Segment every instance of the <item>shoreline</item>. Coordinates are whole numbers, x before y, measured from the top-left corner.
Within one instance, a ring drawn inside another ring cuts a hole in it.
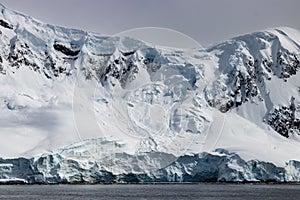
[[[97,183],[79,182],[67,183],[28,183],[20,181],[8,181],[6,182],[0,182],[0,186],[3,185],[54,185],[300,185],[300,182],[259,182],[254,181],[240,182],[148,182],[138,183],[134,182],[130,183],[121,183],[111,182],[107,183],[103,182]]]

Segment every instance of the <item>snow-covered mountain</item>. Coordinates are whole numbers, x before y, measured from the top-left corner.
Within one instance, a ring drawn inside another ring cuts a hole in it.
[[[10,10],[1,5],[0,22],[0,111],[0,134],[1,138],[0,153],[0,181],[51,182],[107,182],[190,181],[300,181],[300,175],[300,37],[300,31],[285,27],[276,28],[237,37],[206,49],[176,49],[160,47],[128,37],[109,36],[45,24],[28,16]]]

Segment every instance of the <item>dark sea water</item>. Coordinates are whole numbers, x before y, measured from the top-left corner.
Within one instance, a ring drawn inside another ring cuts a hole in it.
[[[152,185],[0,185],[0,199],[70,199],[74,200],[79,199],[108,199],[106,200],[117,199],[165,199],[171,200],[180,199],[210,199],[208,200],[220,199],[233,200],[238,199],[242,200],[275,199],[281,200],[284,199],[300,199],[300,185],[274,185],[228,184],[179,184],[175,185],[165,184],[156,184]]]

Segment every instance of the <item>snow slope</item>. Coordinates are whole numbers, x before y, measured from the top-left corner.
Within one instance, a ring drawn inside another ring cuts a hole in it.
[[[127,180],[129,174],[146,176],[137,180],[158,180],[173,181],[172,175],[198,173],[199,167],[187,169],[194,162],[198,162],[205,167],[208,163],[196,156],[213,157],[214,161],[210,165],[225,166],[235,170],[224,170],[220,177],[212,176],[212,180],[241,181],[269,180],[286,181],[299,181],[299,172],[297,160],[300,161],[300,79],[299,75],[300,45],[300,31],[291,28],[280,27],[237,37],[206,49],[177,49],[158,47],[132,38],[109,36],[45,24],[28,16],[10,10],[1,5],[0,22],[0,85],[0,133],[1,139],[0,156],[5,158],[0,162],[6,165],[0,168],[1,181],[5,177],[15,181],[23,178],[27,183],[32,177],[17,177],[15,171],[8,166],[17,166],[21,162],[26,162],[26,174],[35,173],[43,175],[34,177],[33,182],[61,182],[74,180],[80,181],[82,177],[90,177],[89,170],[93,170],[94,175],[112,181]],[[274,173],[275,178],[259,178],[257,171],[268,166],[268,162],[279,171]],[[239,172],[240,168],[245,175],[240,177],[228,175]],[[185,179],[182,175],[178,181],[189,181],[191,177]],[[231,155],[240,156],[234,162]],[[203,174],[201,180],[210,180]],[[257,167],[253,162],[264,163]],[[283,167],[287,175],[281,175]],[[29,158],[17,161],[19,157]],[[220,153],[221,149],[228,153]]]

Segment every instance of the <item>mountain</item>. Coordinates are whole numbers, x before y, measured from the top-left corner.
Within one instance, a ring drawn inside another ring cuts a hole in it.
[[[300,180],[300,79],[299,75],[300,59],[300,31],[286,27],[276,28],[237,37],[205,49],[175,49],[157,46],[128,37],[110,36],[45,24],[28,16],[12,11],[1,5],[0,24],[0,85],[0,133],[1,137],[0,156],[0,182],[53,183],[62,183],[85,182],[91,183],[112,182],[186,182],[211,181],[268,181],[283,182]]]

